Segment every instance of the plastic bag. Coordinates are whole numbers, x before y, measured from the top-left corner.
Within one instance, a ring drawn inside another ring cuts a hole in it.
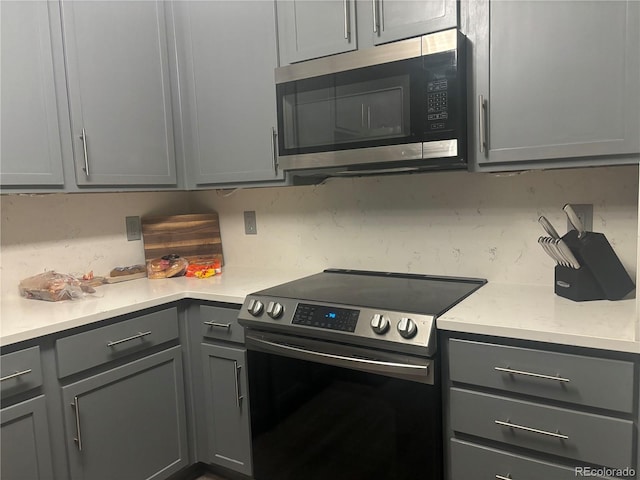
[[[190,262],[185,258],[179,256],[175,254],[165,255],[165,256],[147,261],[147,275],[149,279],[155,279],[175,277],[184,275]]]
[[[79,280],[71,275],[58,273],[54,271],[49,271],[28,278],[23,280],[19,283],[19,291],[21,295],[27,298],[49,301],[57,301],[82,298],[85,293],[95,293],[95,290],[90,286],[84,284]]]

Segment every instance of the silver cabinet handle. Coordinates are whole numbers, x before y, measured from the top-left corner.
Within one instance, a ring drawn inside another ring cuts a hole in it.
[[[17,371],[14,373],[0,378],[0,382],[2,382],[19,377],[23,375],[28,374],[32,372],[32,369],[29,369],[21,371]]]
[[[239,379],[240,373],[242,366],[237,363],[239,362],[235,361],[234,360],[235,372],[235,380],[236,400],[236,404],[239,409],[241,405],[241,401],[243,400],[244,396],[242,395],[241,394],[239,386],[240,382]]]
[[[345,40],[349,41],[350,35],[350,24],[349,17],[348,0],[343,0],[343,4],[344,24],[344,36]]]
[[[226,324],[208,321],[206,322],[202,322],[206,325],[211,327],[215,327],[224,328],[228,330],[230,329],[232,324],[230,323],[226,323]]]
[[[272,160],[273,164],[274,172],[277,177],[278,173],[277,151],[277,132],[275,127],[272,127],[271,142],[272,140]]]
[[[479,108],[478,106],[479,114],[479,149],[480,153],[485,153],[486,147],[487,149],[486,134],[485,118],[486,116],[486,102],[484,99],[483,95],[479,95]]]
[[[506,368],[502,367],[494,367],[494,370],[501,372],[517,375],[521,375],[526,376],[543,379],[557,381],[566,383],[570,382],[570,379],[557,376],[548,375],[512,369],[507,367]]]
[[[76,436],[73,441],[77,444],[78,451],[82,451],[82,444],[80,424],[80,413],[79,400],[77,396],[74,396],[74,403],[71,404],[71,406],[74,410],[75,414],[76,428]]]
[[[510,475],[504,476],[497,474],[496,473],[495,478],[498,480],[513,480],[511,476]]]
[[[138,332],[138,334],[119,340],[115,341],[111,341],[107,343],[107,346],[110,347],[123,343],[137,339],[142,338],[145,336],[149,335],[153,332],[150,331],[146,331],[148,332]]]
[[[515,429],[526,431],[564,440],[568,440],[569,438],[568,436],[555,432],[551,432],[511,423],[508,419],[506,422],[498,420],[493,421],[498,425],[510,428]]]
[[[378,8],[377,1],[378,0],[372,0],[373,23],[373,31],[374,33],[378,33],[379,28],[378,21],[377,6]]]
[[[82,134],[80,135],[80,139],[81,139],[83,143],[84,161],[85,165],[84,169],[86,177],[89,177],[90,174],[89,169],[88,159],[87,146],[87,139],[85,129],[83,126],[82,130]]]

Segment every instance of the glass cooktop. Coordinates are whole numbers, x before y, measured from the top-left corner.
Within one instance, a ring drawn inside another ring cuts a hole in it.
[[[377,272],[354,270],[328,269],[320,273],[263,290],[254,294],[294,299],[302,301],[311,301],[406,312],[438,316],[458,303],[486,283],[485,279]]]

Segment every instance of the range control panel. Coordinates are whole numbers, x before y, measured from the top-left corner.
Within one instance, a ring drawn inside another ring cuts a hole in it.
[[[251,295],[246,298],[237,320],[245,327],[257,329],[325,338],[336,341],[389,349],[411,353],[432,356],[435,352],[435,324],[433,316],[402,312],[396,312],[344,305],[334,305],[317,302],[303,302],[298,300],[266,297]]]

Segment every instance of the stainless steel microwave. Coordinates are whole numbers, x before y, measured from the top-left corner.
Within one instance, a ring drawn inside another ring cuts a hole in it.
[[[436,33],[371,48],[303,62],[275,69],[278,119],[278,164],[292,175],[316,174],[325,176],[394,173],[441,169],[466,168],[466,81],[464,51],[465,38],[456,28]]]

